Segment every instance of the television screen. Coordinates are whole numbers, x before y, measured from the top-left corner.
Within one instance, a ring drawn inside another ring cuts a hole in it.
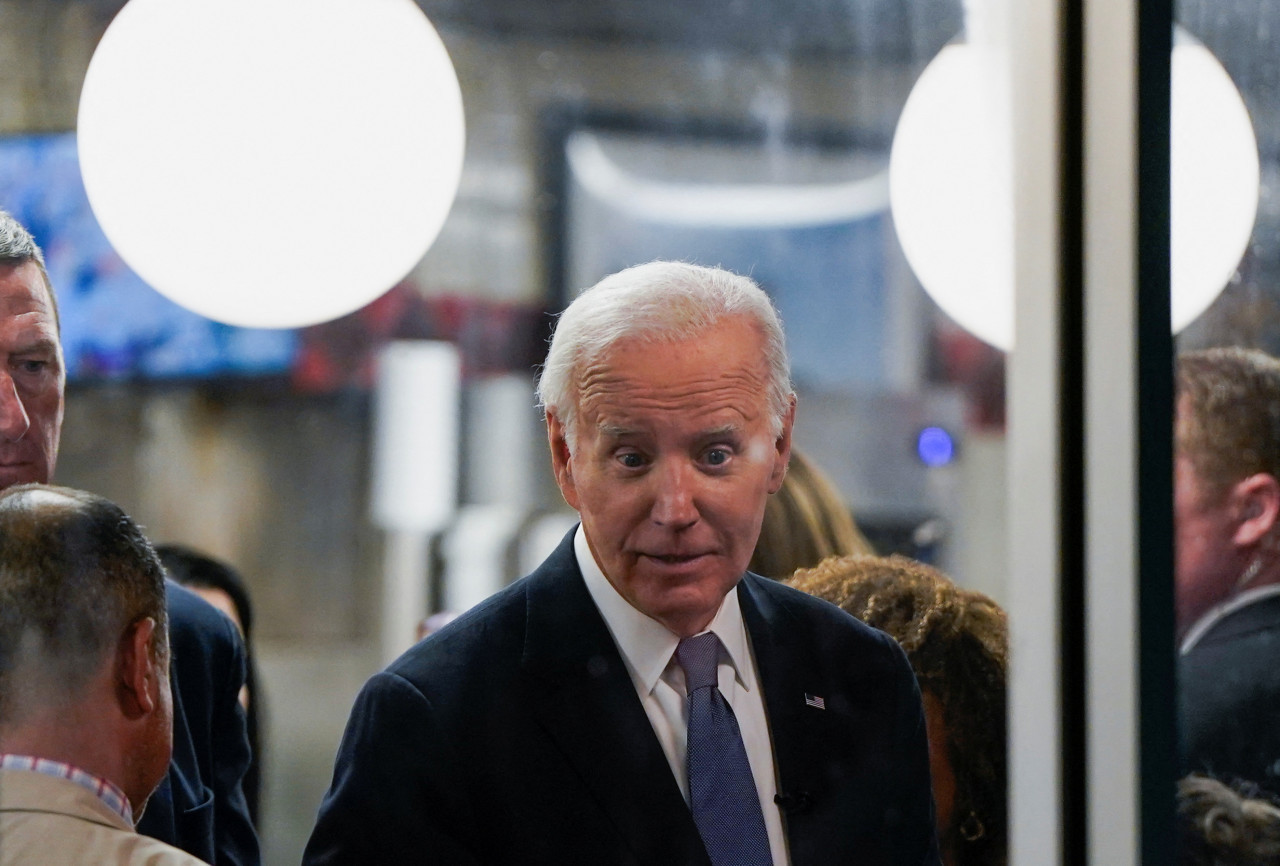
[[[44,250],[49,275],[58,296],[63,341],[69,380],[174,379],[287,375],[294,364],[299,342],[297,331],[238,328],[215,322],[177,305],[150,287],[122,261],[105,236],[91,211],[80,174],[74,133],[0,137],[0,206],[28,227]]]

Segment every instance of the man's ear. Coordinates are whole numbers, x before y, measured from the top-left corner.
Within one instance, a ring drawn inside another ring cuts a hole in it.
[[[774,465],[768,490],[770,494],[776,493],[781,487],[785,477],[790,457],[792,445],[792,433],[796,410],[796,397],[793,393],[790,398],[789,405],[783,419],[782,429],[775,441]]]
[[[159,677],[164,675],[161,664],[153,657],[152,649],[157,623],[153,618],[146,617],[131,624],[120,639],[117,650],[116,693],[123,714],[130,719],[137,719],[155,712],[157,707],[159,691]]]
[[[546,418],[548,437],[554,474],[559,488],[568,505],[577,511],[579,507],[579,500],[572,472],[572,456],[564,425],[555,414],[548,412]]]
[[[1280,519],[1280,482],[1270,473],[1257,473],[1238,482],[1232,487],[1230,495],[1237,521],[1232,540],[1237,546],[1251,546],[1257,544],[1270,534]]]

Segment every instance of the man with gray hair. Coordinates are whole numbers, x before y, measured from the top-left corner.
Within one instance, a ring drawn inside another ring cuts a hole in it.
[[[781,324],[769,299],[751,280],[722,270],[657,261],[615,274],[580,295],[560,317],[539,385],[555,478],[582,521],[538,569],[429,637],[369,681],[357,699],[304,861],[309,864],[406,863],[794,864],[938,864],[927,747],[919,690],[902,650],[892,640],[826,603],[747,572],[768,496],[777,491],[787,470],[795,405]]]
[[[170,582],[166,585],[169,638],[175,652],[170,674],[174,705],[173,755],[169,770],[138,827],[140,833],[160,839],[206,860],[230,866],[255,866],[259,861],[258,843],[242,792],[242,781],[250,761],[244,715],[237,698],[245,679],[245,650],[231,621],[191,592]],[[0,490],[22,483],[49,483],[55,471],[63,416],[66,379],[56,299],[45,268],[43,254],[29,232],[9,214],[0,209]]]
[[[163,569],[140,529],[115,504],[96,496],[69,488],[19,485],[0,492],[0,866],[27,864],[149,864],[153,866],[193,866],[202,862],[178,849],[135,833],[134,822],[168,768],[172,741],[172,708]]]

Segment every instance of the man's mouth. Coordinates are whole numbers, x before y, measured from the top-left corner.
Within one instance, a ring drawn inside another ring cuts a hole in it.
[[[644,556],[662,562],[670,564],[678,564],[695,560],[707,554],[701,553],[677,554],[665,554],[651,553]]]

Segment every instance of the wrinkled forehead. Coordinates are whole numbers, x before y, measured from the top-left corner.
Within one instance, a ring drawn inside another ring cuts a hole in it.
[[[768,412],[769,370],[763,358],[753,348],[750,340],[718,339],[706,344],[697,339],[657,343],[643,340],[621,341],[581,371],[575,398],[579,411],[621,418],[675,413],[686,419],[719,417],[724,424],[726,413],[740,420],[751,420]]]

